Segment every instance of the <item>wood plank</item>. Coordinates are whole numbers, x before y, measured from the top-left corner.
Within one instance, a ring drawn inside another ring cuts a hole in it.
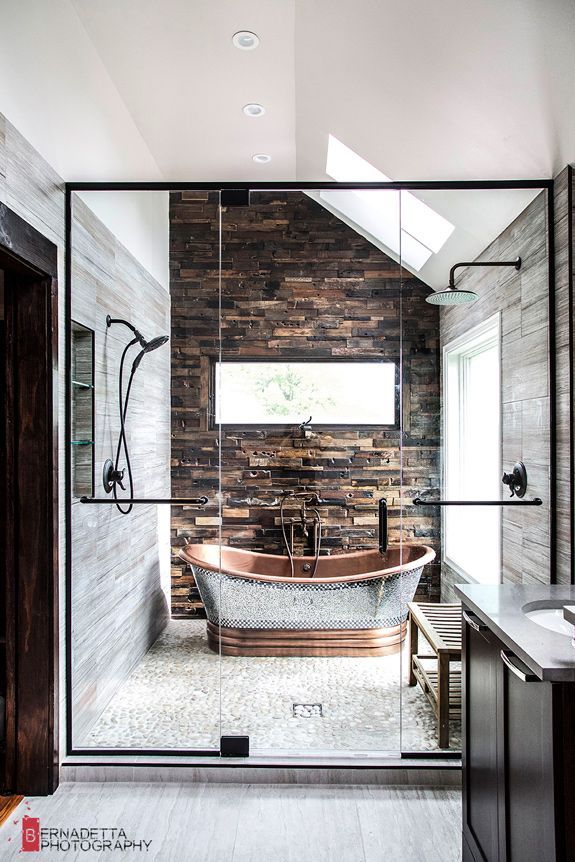
[[[24,797],[20,795],[13,795],[11,796],[0,796],[0,827],[9,818],[12,813],[20,804],[23,801]]]
[[[453,626],[457,626],[457,620],[461,620],[461,605],[457,604],[442,605],[411,602],[408,606],[410,615],[434,651],[438,653],[445,652],[453,652],[461,649],[461,627],[459,627],[459,638],[453,634]]]

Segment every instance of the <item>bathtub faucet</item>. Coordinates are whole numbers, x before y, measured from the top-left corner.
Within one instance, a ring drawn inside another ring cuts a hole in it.
[[[290,565],[291,578],[294,578],[293,537],[293,526],[292,530],[292,542],[289,541],[287,536],[284,510],[287,503],[294,498],[300,499],[299,510],[301,527],[304,538],[308,540],[309,534],[308,525],[310,521],[307,507],[310,506],[311,522],[314,528],[314,554],[315,558],[312,577],[315,577],[318,568],[322,539],[322,520],[318,507],[322,502],[316,492],[298,492],[288,491],[282,498],[280,504],[280,518],[282,534]]]

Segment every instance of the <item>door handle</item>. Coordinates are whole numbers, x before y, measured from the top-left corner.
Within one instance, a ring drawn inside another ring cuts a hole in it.
[[[526,671],[516,665],[513,659],[517,658],[510,650],[501,650],[501,658],[506,667],[523,682],[539,682],[541,681],[537,675],[528,670]]]
[[[488,630],[488,626],[477,619],[475,615],[471,616],[468,612],[464,611],[462,612],[463,620],[473,629],[478,632],[482,632]]]

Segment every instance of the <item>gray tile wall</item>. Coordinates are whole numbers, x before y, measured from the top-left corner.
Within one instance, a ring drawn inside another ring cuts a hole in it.
[[[571,465],[569,440],[571,424],[571,398],[569,372],[571,344],[570,319],[570,280],[569,263],[573,256],[569,251],[570,227],[575,217],[575,212],[569,212],[570,199],[568,185],[572,181],[571,172],[567,166],[557,177],[555,183],[555,239],[557,340],[556,344],[557,396],[557,583],[570,584],[571,574],[571,545],[573,537],[570,487],[571,483]]]
[[[501,313],[502,462],[507,471],[517,460],[523,460],[528,470],[528,497],[542,497],[543,507],[504,508],[502,512],[502,574],[504,583],[548,583],[550,578],[549,559],[550,534],[549,509],[550,439],[549,435],[548,278],[545,193],[541,193],[509,227],[477,258],[483,260],[514,260],[518,255],[523,259],[520,272],[512,268],[467,268],[457,282],[458,286],[475,291],[480,297],[473,305],[442,309],[440,321],[441,347],[497,312]],[[442,575],[442,596],[444,600],[453,600],[452,584],[464,580],[444,565]]]
[[[60,505],[60,666],[60,705],[61,715],[60,726],[62,741],[61,748],[63,752],[65,701],[64,646],[65,617],[64,592],[65,537],[64,530],[64,359],[64,300],[63,296],[65,255],[64,250],[64,182],[28,142],[4,116],[0,113],[0,200],[58,246],[58,274],[61,296],[59,308],[59,459],[61,467],[59,479]]]
[[[86,506],[75,500],[72,507],[73,653],[74,745],[85,744],[89,729],[116,690],[161,632],[169,617],[169,534],[162,535],[160,506],[137,506],[126,516],[111,506]],[[77,196],[73,198],[72,318],[95,331],[95,392],[96,404],[95,497],[105,496],[100,479],[105,458],[113,457],[120,427],[118,408],[118,372],[121,354],[132,333],[120,324],[106,329],[106,314],[129,320],[148,338],[170,333],[170,294],[136,261]],[[126,428],[130,449],[136,497],[167,497],[170,493],[169,463],[170,451],[170,355],[169,344],[144,356],[132,386]],[[139,351],[133,347],[125,367],[124,391],[132,360]]]
[[[80,670],[93,674],[92,680],[80,675],[75,699],[86,707],[80,725],[85,729],[112,691],[143,653],[166,615],[166,606],[158,588],[161,552],[169,581],[169,541],[162,553],[157,538],[162,529],[155,509],[145,509],[121,522],[110,513],[85,515],[75,519],[74,547],[82,550],[74,566],[75,590],[79,601],[75,620],[76,652]],[[108,233],[90,212],[84,208],[83,260],[77,260],[76,276],[85,269],[79,282],[75,313],[80,321],[97,329],[96,340],[99,345],[97,407],[100,448],[95,460],[99,472],[104,448],[108,449],[115,429],[112,411],[116,396],[113,381],[119,334],[111,336],[105,352],[101,316],[103,307],[109,304],[121,315],[134,315],[144,331],[169,332],[169,296]],[[65,728],[64,669],[64,567],[65,561],[64,498],[64,182],[7,119],[0,114],[0,200],[57,245],[60,292],[59,316],[60,556],[60,622],[61,636],[60,697],[62,741]],[[169,490],[169,355],[156,351],[153,372],[145,359],[140,369],[145,385],[145,404],[141,389],[135,392],[133,423],[136,474],[145,478],[137,490],[160,494]],[[143,416],[153,419],[144,428]]]

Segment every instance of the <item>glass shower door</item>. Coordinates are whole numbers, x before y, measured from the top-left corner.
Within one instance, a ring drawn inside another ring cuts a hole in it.
[[[218,656],[207,650],[202,604],[190,566],[178,555],[207,539],[218,539],[219,495],[217,440],[209,427],[201,351],[218,351],[218,201],[193,192],[95,192],[73,195],[71,327],[72,366],[70,370],[72,474],[70,516],[70,660],[68,690],[72,749],[91,753],[188,751],[218,754],[220,734]],[[108,458],[119,471],[118,508],[103,472]],[[208,501],[203,508],[190,500],[205,495]],[[170,497],[191,502],[170,507]],[[195,314],[195,308],[210,308],[209,315]]]
[[[385,252],[383,239],[369,240],[362,232],[364,219],[381,219],[387,243],[399,252],[399,196],[397,192],[251,192],[249,206],[222,206],[221,354],[214,369],[215,413],[220,435],[222,506],[221,540],[222,564],[220,633],[223,735],[249,735],[251,753],[397,753],[400,746],[399,629],[393,591],[380,573],[399,552],[397,548],[380,557],[378,528],[379,500],[387,500],[390,542],[399,544],[400,409],[400,278],[398,262]]]
[[[550,488],[549,312],[546,208],[545,193],[514,189],[450,189],[401,192],[402,225],[404,438],[403,443],[402,530],[406,543],[429,547],[436,557],[424,567],[415,597],[422,623],[414,626],[413,655],[404,651],[402,673],[402,751],[460,750],[460,611],[454,585],[470,583],[484,584],[550,582]],[[501,479],[521,462],[527,473],[527,485],[520,497]],[[450,696],[440,696],[438,653],[448,647],[452,650],[442,673],[448,673]]]

